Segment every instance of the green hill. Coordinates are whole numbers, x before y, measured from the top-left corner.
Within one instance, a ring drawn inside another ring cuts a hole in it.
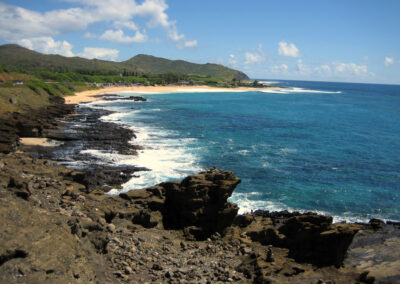
[[[138,55],[126,61],[121,62],[117,62],[93,59],[93,60],[77,57],[66,57],[58,55],[46,55],[12,44],[0,46],[0,65],[11,68],[34,69],[48,69],[60,71],[63,70],[74,71],[79,70],[107,72],[121,72],[125,71],[134,72],[156,74],[163,74],[171,72],[229,80],[234,78],[242,80],[248,79],[248,76],[242,72],[228,68],[222,65],[214,64],[196,64],[181,60],[172,60],[146,55]]]
[[[232,69],[226,67],[222,65],[208,63],[206,64],[196,64],[181,60],[170,60],[163,58],[148,55],[140,54],[126,61],[121,62],[130,68],[136,68],[146,73],[163,74],[170,72],[174,72],[184,74],[203,76],[209,76],[214,78],[227,79],[232,79],[234,78],[244,80],[249,79],[247,75],[242,72]]]

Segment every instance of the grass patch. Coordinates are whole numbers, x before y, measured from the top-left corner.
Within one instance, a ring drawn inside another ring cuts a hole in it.
[[[37,109],[49,105],[49,95],[43,92],[39,97],[36,92],[31,89],[25,86],[18,87],[0,87],[0,116],[5,117],[7,112],[18,112],[23,113],[28,112],[32,109]],[[13,104],[10,101],[12,99],[17,103]]]

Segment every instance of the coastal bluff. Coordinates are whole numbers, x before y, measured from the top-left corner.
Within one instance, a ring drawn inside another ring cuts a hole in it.
[[[75,181],[74,171],[25,154],[13,153],[1,156],[0,193],[0,224],[2,235],[0,249],[0,282],[5,283],[69,283],[149,283],[153,282],[172,283],[180,282],[201,283],[213,282],[264,283],[364,283],[373,283],[373,277],[353,266],[342,266],[347,249],[360,226],[352,224],[332,224],[332,218],[311,213],[302,214],[298,213],[257,211],[251,214],[237,215],[238,207],[227,200],[241,180],[231,172],[211,169],[175,182],[166,182],[150,188],[123,193],[118,196],[107,196],[101,191],[87,191],[85,186]]]

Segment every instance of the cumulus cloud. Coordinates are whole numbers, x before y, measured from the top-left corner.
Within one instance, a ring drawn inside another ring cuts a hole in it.
[[[103,33],[99,38],[101,39],[119,43],[146,42],[147,40],[147,36],[139,31],[136,31],[135,36],[131,37],[124,34],[123,30],[119,29],[120,30],[108,30]]]
[[[190,41],[185,41],[184,43],[180,44],[178,44],[178,47],[181,48],[192,48],[197,46],[198,44],[197,40],[192,40]]]
[[[286,64],[282,64],[280,65],[275,65],[271,67],[271,72],[276,73],[287,73],[287,72],[289,68]]]
[[[119,51],[115,49],[99,48],[85,47],[83,52],[77,55],[90,59],[95,59],[93,58],[99,59],[110,60],[114,61],[118,58]]]
[[[307,75],[311,73],[312,71],[303,61],[302,59],[298,59],[296,65],[297,72],[302,75]]]
[[[329,76],[332,74],[332,68],[328,64],[325,64],[318,66],[314,68],[314,70],[316,74],[324,77]]]
[[[230,66],[236,66],[238,63],[238,61],[235,55],[236,54],[229,54],[229,58],[228,63]]]
[[[160,27],[164,29],[168,39],[183,47],[192,47],[197,45],[197,41],[193,40],[189,41],[185,40],[185,35],[179,32],[175,21],[169,19],[167,12],[168,6],[165,0],[146,0],[139,4],[134,0],[113,0],[111,5],[110,0],[60,0],[66,2],[70,2],[77,5],[77,7],[66,9],[61,9],[44,12],[39,12],[8,4],[0,3],[0,38],[8,42],[14,42],[25,39],[44,37],[51,37],[69,32],[86,31],[89,25],[102,22],[108,26],[101,36],[103,39],[112,40],[119,43],[144,42],[147,41],[147,36],[133,20],[137,17],[145,18],[147,27],[154,29]],[[137,33],[133,36],[128,36],[124,34],[127,30],[132,30]],[[85,37],[94,38],[94,35],[86,32]]]
[[[165,12],[168,8],[168,6],[164,0],[147,0],[140,4],[135,11],[136,14],[145,17],[150,17],[150,21],[148,21],[147,26],[150,28],[155,28],[159,26],[166,28],[168,28],[176,24],[174,22],[169,21],[168,16]]]
[[[147,23],[148,28],[154,28],[161,27],[165,29],[168,37],[171,41],[176,42],[183,41],[185,37],[184,34],[180,34],[176,26],[176,21],[171,21],[166,11],[169,8],[165,0],[145,0],[142,4],[137,6],[135,10],[135,14],[144,17],[149,17],[150,19]],[[187,46],[186,42],[177,44],[178,47],[194,47],[192,46]],[[194,44],[194,40],[188,43]]]
[[[279,44],[278,52],[280,56],[295,57],[300,57],[300,52],[298,48],[292,43],[284,42],[286,41],[280,41]]]
[[[285,64],[276,64],[272,66],[268,69],[269,72],[277,74],[283,74],[295,76],[309,79],[318,78],[341,80],[347,81],[348,80],[360,79],[374,76],[376,75],[368,70],[368,65],[364,63],[342,62],[334,62],[317,65],[312,64],[308,63],[301,59],[297,59],[294,68]]]
[[[15,41],[19,39],[36,37],[53,36],[58,34],[81,30],[86,28],[88,24],[93,21],[93,17],[80,8],[75,8],[60,10],[55,10],[43,13],[29,10],[19,7],[0,3],[0,37],[10,41]]]
[[[139,28],[134,22],[130,21],[115,21],[113,25],[114,25],[115,28],[120,28],[118,29],[125,28],[132,30],[137,31],[139,30]]]
[[[245,56],[245,60],[244,64],[246,65],[257,64],[264,62],[266,59],[266,57],[263,51],[261,43],[256,50],[252,51],[246,51],[244,55]]]
[[[74,56],[72,51],[73,45],[65,41],[56,41],[51,37],[35,37],[37,38],[21,39],[17,43],[29,49],[38,51],[43,53],[50,54],[58,54],[70,57]]]
[[[392,57],[385,57],[385,59],[384,63],[386,67],[390,66],[390,65],[394,64],[394,58]]]
[[[178,31],[174,25],[173,27],[168,30],[167,35],[169,39],[175,42],[177,42],[184,39],[184,35],[183,34],[179,34]]]
[[[340,74],[360,75],[364,75],[368,74],[368,69],[367,65],[359,65],[355,63],[348,63],[338,62],[334,62],[333,64],[335,68],[335,71]]]

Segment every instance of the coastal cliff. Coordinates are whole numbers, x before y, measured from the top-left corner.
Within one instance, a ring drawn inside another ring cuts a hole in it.
[[[87,123],[84,134],[64,132],[71,126],[67,119],[55,120],[71,112],[71,119],[80,119],[73,107],[65,107],[60,100],[50,108],[43,109],[29,119],[23,116],[4,122],[1,130],[14,138],[0,140],[5,149],[0,157],[0,230],[2,237],[0,241],[0,283],[146,283],[157,282],[176,283],[183,282],[198,283],[221,282],[256,283],[375,283],[395,283],[400,280],[398,257],[400,243],[399,224],[374,220],[367,224],[332,223],[332,217],[312,213],[256,211],[250,214],[238,215],[238,205],[227,201],[240,181],[232,172],[210,169],[176,182],[165,182],[146,189],[132,191],[115,196],[104,195],[104,191],[123,182],[132,173],[141,169],[112,170],[105,167],[75,170],[63,167],[44,158],[52,157],[44,147],[30,147],[19,145],[18,137],[50,137],[72,142],[80,141],[77,146],[104,147],[95,137],[104,134],[101,129],[117,132],[97,120],[98,114],[83,114]],[[135,150],[124,143],[134,132],[124,132],[107,143],[107,147],[116,147],[121,151],[133,154]],[[26,152],[14,152],[15,148]],[[122,143],[113,144],[116,139]]]

